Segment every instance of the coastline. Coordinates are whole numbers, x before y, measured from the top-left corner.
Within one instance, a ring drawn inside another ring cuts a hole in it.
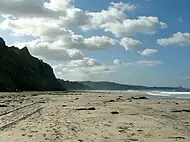
[[[87,142],[117,142],[129,142],[133,141],[142,142],[171,142],[175,141],[186,142],[190,142],[190,100],[166,99],[156,99],[140,98],[141,96],[145,96],[145,94],[136,92],[114,92],[110,93],[84,92],[22,92],[18,93],[0,93],[1,101],[1,105],[6,105],[6,107],[0,107],[0,115],[4,112],[14,111],[9,113],[10,114],[0,116],[0,125],[1,129],[0,140],[2,142],[35,142],[39,141],[48,142],[76,142],[80,141]],[[21,121],[13,123],[16,119]],[[11,123],[6,127],[2,127],[5,125]],[[19,110],[13,110],[16,108],[20,108]],[[26,114],[28,117],[24,118]]]

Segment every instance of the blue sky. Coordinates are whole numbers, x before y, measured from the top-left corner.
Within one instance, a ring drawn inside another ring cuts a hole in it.
[[[51,64],[57,77],[70,80],[102,80],[113,81],[121,83],[130,84],[155,86],[182,86],[190,88],[190,68],[189,64],[190,58],[190,25],[189,11],[190,0],[185,0],[181,1],[177,0],[169,1],[171,0],[135,0],[131,1],[127,0],[98,0],[94,1],[86,0],[75,0],[73,3],[68,0],[56,0],[56,2],[46,1],[49,5],[45,9],[42,1],[40,6],[30,3],[31,7],[33,6],[36,11],[26,11],[19,9],[18,4],[21,6],[26,5],[29,0],[22,0],[20,3],[8,3],[4,5],[0,3],[3,7],[0,6],[0,12],[4,14],[1,18],[0,34],[6,41],[8,45],[14,44],[20,46],[27,45],[32,54]],[[112,18],[106,17],[107,19],[102,23],[97,23],[102,16],[102,10],[107,11],[104,16],[109,16],[109,8],[113,10],[118,9]],[[128,19],[132,21],[131,26],[127,20],[127,25],[124,35],[118,28],[114,29],[114,26],[123,26],[123,21]],[[49,11],[56,15],[66,13],[66,17],[62,15],[58,18],[56,17],[50,18],[45,14]],[[57,26],[60,31],[64,28],[64,33],[59,36],[56,28],[57,35],[51,36]],[[73,32],[71,42],[67,36],[67,31]],[[121,44],[122,38],[127,38],[125,46]],[[85,41],[79,44],[74,41],[79,39],[75,35],[82,36],[78,42]],[[150,23],[147,23],[150,17],[157,17],[158,21],[154,18]],[[144,16],[145,20],[137,20],[139,16]],[[44,21],[40,25],[34,24],[40,21]],[[9,4],[12,5],[12,10],[8,9]],[[126,10],[119,9],[124,5]],[[119,15],[122,11],[126,16]],[[131,38],[134,44],[129,44]],[[48,43],[46,48],[42,43]],[[163,22],[166,26],[162,29]],[[117,12],[121,19],[117,18]],[[121,25],[113,25],[118,22]],[[88,31],[82,29],[88,27]],[[147,32],[155,32],[148,35]],[[115,5],[120,3],[119,8]],[[29,20],[35,20],[35,23]],[[40,3],[39,0],[34,1]],[[29,19],[27,23],[25,19]],[[142,22],[139,27],[139,22]],[[131,31],[130,34],[126,31]],[[107,28],[109,32],[105,31]],[[51,31],[46,33],[47,30]],[[61,16],[67,18],[61,18]],[[55,29],[49,29],[53,27]],[[128,7],[133,6],[134,8]],[[16,34],[16,36],[11,34]]]

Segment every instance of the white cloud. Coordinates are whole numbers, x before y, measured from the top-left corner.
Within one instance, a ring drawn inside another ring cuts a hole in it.
[[[21,48],[25,46],[27,46],[30,52],[35,56],[36,56],[47,59],[48,60],[61,61],[76,60],[81,59],[85,56],[84,55],[81,51],[74,49],[70,49],[60,48],[52,47],[52,44],[47,42],[44,42],[39,40],[35,40],[33,41],[26,42],[20,43],[15,43],[14,45]]]
[[[97,60],[90,58],[82,58],[84,59],[70,61],[67,65],[67,67],[71,68],[82,67],[88,67],[99,66],[100,65],[97,61]]]
[[[156,54],[158,51],[155,49],[146,49],[141,52],[138,52],[143,56],[147,56]]]
[[[113,62],[114,65],[118,65],[122,63],[121,62],[119,59],[114,59]]]
[[[96,36],[92,36],[94,37],[86,38],[84,41],[84,43],[89,46],[88,48],[93,50],[94,49],[101,49],[105,48],[112,47],[116,44],[116,40],[110,38],[105,36],[100,37]]]
[[[164,23],[159,21],[158,17],[149,17],[141,16],[137,18],[139,19],[125,19],[121,22],[118,21],[114,22],[108,22],[102,25],[101,27],[103,27],[108,33],[108,31],[113,33],[114,34],[118,37],[125,37],[134,35],[136,33],[151,34],[155,34],[158,28],[159,29],[163,29],[167,27],[167,24]]]
[[[37,18],[24,18],[14,19],[8,18],[4,19],[2,23],[0,24],[0,28],[4,30],[9,30],[13,33],[12,34],[20,36],[32,36],[37,37],[44,36],[48,36],[52,34],[54,35],[58,35],[62,34],[62,30],[60,30],[58,26],[56,24],[54,20],[51,20],[45,21],[45,19],[35,17]]]
[[[172,37],[166,38],[157,39],[157,43],[163,46],[177,45],[180,46],[190,45],[190,33],[184,33],[178,32],[174,34],[173,33]]]
[[[61,17],[60,20],[60,25],[61,27],[65,27],[70,29],[78,27],[82,27],[87,24],[89,23],[89,18],[90,18],[88,14],[87,16],[87,13],[82,10],[78,8],[69,8],[71,9],[67,9],[66,14],[66,15]]]
[[[72,5],[72,1],[74,0],[49,0],[49,3],[45,2],[47,3],[44,3],[45,7],[54,11],[62,11],[60,12],[65,11],[65,9],[74,7]]]
[[[98,61],[94,59],[90,58],[84,58],[82,59],[68,62],[67,64],[63,64],[53,65],[53,69],[54,69],[56,74],[58,77],[70,80],[97,80],[101,78],[104,78],[105,76],[109,76],[109,74],[113,72],[113,67],[111,66],[106,65],[98,63]]]
[[[62,36],[59,40],[52,42],[52,46],[56,48],[63,48],[70,49],[87,50],[92,50],[90,51],[96,50],[100,50],[108,48],[115,46],[116,43],[115,40],[112,39],[108,37],[104,36],[101,37],[95,36],[87,38],[82,37],[84,36],[78,35],[72,35],[74,34],[70,35]]]
[[[103,28],[102,26],[105,24],[110,22],[113,23],[115,22],[125,20],[123,19],[127,18],[127,16],[125,12],[128,11],[132,11],[136,9],[136,6],[132,4],[126,3],[121,2],[117,3],[112,2],[108,8],[107,10],[103,10],[100,12],[88,12],[87,14],[89,17],[89,22],[88,24],[83,26],[83,29],[86,30],[93,28]]]
[[[136,63],[142,65],[151,67],[154,66],[158,65],[163,64],[163,62],[158,60],[138,60],[140,61],[136,61]]]
[[[98,65],[100,64],[96,61],[98,60],[93,59],[89,59],[87,62],[87,65],[92,66]]]
[[[49,9],[44,6],[44,2],[43,1],[35,0],[4,0],[0,0],[0,11],[1,13],[15,16],[20,17],[34,17],[32,16],[39,17],[53,17],[57,16],[57,13]]]
[[[126,49],[126,50],[131,49],[132,49],[136,48],[142,44],[139,40],[137,40],[130,38],[122,38],[120,42],[120,45]]]
[[[77,35],[73,32],[64,28],[60,28],[58,24],[53,21],[43,21],[43,19],[35,18],[32,19],[28,18],[21,18],[19,19],[7,19],[3,21],[0,25],[1,30],[2,29],[10,30],[12,31],[14,35],[23,36],[33,36],[38,38],[42,41],[51,42],[49,43],[53,45],[53,47],[60,48],[76,49],[93,50],[101,50],[107,48],[109,48],[115,46],[116,42],[117,41],[113,39],[106,36],[94,36],[86,38],[81,35]]]
[[[136,6],[132,4],[129,3],[125,3],[121,2],[117,3],[111,2],[111,6],[107,9],[111,9],[114,8],[121,11],[134,11],[136,8]]]
[[[157,17],[148,17],[142,16],[137,19],[127,19],[126,11],[131,11],[135,10],[136,6],[132,4],[128,3],[118,2],[120,3],[111,3],[107,10],[103,10],[100,12],[87,12],[75,7],[72,3],[72,0],[50,0],[49,4],[48,2],[43,3],[38,0],[33,1],[29,0],[10,0],[8,1],[0,0],[0,13],[5,14],[12,15],[12,22],[17,22],[13,19],[20,17],[24,21],[26,17],[29,22],[29,17],[32,18],[30,24],[33,28],[40,25],[35,23],[39,23],[44,19],[51,23],[56,23],[59,28],[64,28],[68,29],[79,28],[87,29],[96,28],[100,28],[111,32],[117,36],[125,36],[132,35],[135,33],[141,33],[150,34],[155,33],[158,28],[165,28],[166,24],[159,21]],[[9,16],[4,16],[4,18],[10,18]],[[38,20],[33,21],[35,17]]]
[[[180,23],[183,23],[183,20],[180,16],[178,19]]]

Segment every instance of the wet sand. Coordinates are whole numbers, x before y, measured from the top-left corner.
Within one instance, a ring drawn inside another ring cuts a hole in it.
[[[183,142],[190,142],[190,100],[152,100],[144,98],[139,98],[139,94],[131,93],[91,93],[73,92],[69,93],[57,92],[30,92],[32,93],[23,92],[21,93],[0,93],[0,142],[176,142],[174,141]]]

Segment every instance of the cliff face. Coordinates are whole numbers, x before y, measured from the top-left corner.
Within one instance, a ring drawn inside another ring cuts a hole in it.
[[[58,91],[65,90],[56,78],[53,72],[53,70],[49,65],[38,59],[32,56],[31,55],[28,50],[27,47],[22,48],[24,49],[19,49],[15,47],[7,47],[4,42],[2,38],[0,38],[0,91],[14,91],[18,90],[25,91]]]

